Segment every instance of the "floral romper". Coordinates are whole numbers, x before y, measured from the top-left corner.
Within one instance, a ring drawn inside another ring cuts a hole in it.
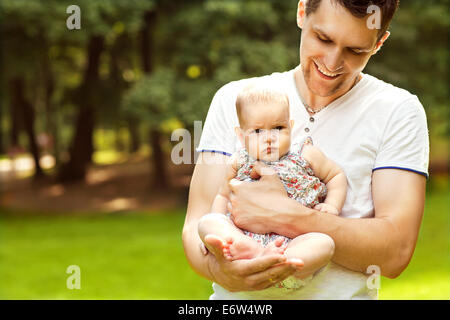
[[[291,150],[277,161],[269,162],[261,161],[276,171],[282,182],[290,198],[294,199],[306,207],[312,208],[324,200],[327,192],[325,184],[321,182],[319,178],[315,177],[313,172],[308,163],[301,155],[303,146],[307,144],[312,144],[312,139],[308,136],[303,143],[291,145]],[[255,181],[250,176],[255,160],[250,156],[245,148],[238,150],[237,165],[237,172],[236,179],[243,181]],[[243,230],[245,234],[249,236],[265,246],[272,241],[280,237],[284,238],[284,245],[287,245],[292,239],[274,233],[258,234]],[[297,288],[305,284],[299,279],[287,281],[289,278],[280,283],[279,287],[288,288]]]

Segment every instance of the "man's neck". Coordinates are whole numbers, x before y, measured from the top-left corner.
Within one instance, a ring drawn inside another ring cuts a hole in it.
[[[304,79],[303,73],[300,65],[295,68],[294,72],[296,87],[303,100],[311,109],[316,110],[323,108],[349,91],[361,80],[362,76],[361,74],[357,77],[351,86],[346,90],[340,90],[334,94],[330,96],[323,97],[315,94],[309,89]]]

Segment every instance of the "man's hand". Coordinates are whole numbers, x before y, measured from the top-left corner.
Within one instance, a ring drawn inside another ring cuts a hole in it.
[[[288,262],[286,256],[279,254],[275,254],[263,256],[251,259],[243,259],[231,261],[223,257],[223,253],[218,247],[213,245],[208,248],[202,242],[200,246],[201,251],[204,256],[208,256],[208,266],[210,274],[214,275],[214,281],[221,285],[229,291],[251,291],[264,289],[280,282],[297,271],[301,270],[304,264],[300,259],[290,259]]]
[[[330,213],[330,214],[339,215],[339,211],[338,210],[335,206],[325,203],[320,203],[316,205],[313,209],[323,212]]]
[[[302,261],[287,261],[285,256],[276,254],[258,257],[253,259],[244,259],[229,261],[223,258],[219,254],[216,258],[213,254],[209,254],[209,260],[208,262],[210,274],[214,275],[214,281],[226,289],[231,292],[263,290],[276,284],[282,281],[289,276],[300,270],[303,265]]]
[[[231,191],[230,198],[231,206],[229,210],[234,223],[242,229],[248,230],[255,233],[264,233],[275,232],[284,235],[286,235],[278,232],[278,225],[285,225],[286,221],[279,221],[279,216],[280,208],[286,207],[290,203],[295,200],[289,198],[283,185],[276,172],[260,162],[256,162],[251,173],[253,179],[260,177],[259,181],[253,182],[242,182],[235,179],[230,180],[229,187]]]

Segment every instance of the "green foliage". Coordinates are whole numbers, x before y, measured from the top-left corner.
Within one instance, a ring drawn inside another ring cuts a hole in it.
[[[2,0],[0,12],[3,62],[2,72],[5,82],[14,75],[25,75],[29,88],[30,101],[36,101],[36,108],[42,108],[44,61],[48,57],[55,87],[51,99],[57,111],[53,116],[61,122],[60,127],[73,126],[76,109],[85,99],[78,91],[84,76],[87,59],[87,41],[94,35],[102,35],[106,41],[100,63],[100,82],[96,88],[97,126],[118,128],[124,125],[129,117],[146,120],[142,123],[154,126],[174,117],[189,129],[195,120],[203,120],[215,91],[227,82],[291,69],[299,63],[299,42],[301,32],[295,21],[297,1],[273,0],[269,1],[257,0],[244,1],[232,0],[178,1],[144,0],[85,0],[75,1],[81,10],[81,30],[68,30],[66,26],[66,8],[74,2],[66,0]],[[378,54],[372,57],[365,71],[417,95],[426,109],[432,138],[450,134],[448,100],[448,33],[450,21],[448,0],[425,1],[402,1],[391,25],[391,36]],[[144,24],[144,14],[150,11],[156,13],[149,39],[152,73],[143,77],[141,28]],[[40,112],[37,119],[38,123],[45,123],[45,112]],[[2,96],[7,106],[8,93]]]
[[[114,50],[115,56],[110,59],[116,62],[118,74],[121,78],[123,69],[132,67],[132,56],[135,50],[129,40],[136,36],[143,23],[142,17],[146,10],[151,10],[155,4],[153,0],[81,0],[76,2],[65,0],[50,0],[46,1],[34,0],[5,0],[1,2],[0,19],[1,23],[0,34],[2,41],[2,73],[5,83],[12,77],[20,76],[25,78],[27,82],[26,94],[32,102],[36,102],[34,106],[37,111],[44,111],[44,93],[47,89],[44,77],[45,73],[50,73],[53,79],[53,89],[50,101],[54,105],[55,112],[49,116],[45,111],[37,114],[38,131],[48,131],[48,118],[60,127],[73,126],[77,110],[85,101],[86,97],[79,92],[85,72],[87,59],[87,45],[90,38],[95,35],[100,35],[105,38],[105,49],[101,59],[100,75],[102,80],[96,89],[95,102],[99,115],[99,124],[108,125],[117,121],[117,113],[121,98],[118,86],[124,85],[111,77],[113,67],[108,64],[109,54]],[[66,12],[67,7],[73,4],[79,5],[81,13],[81,30],[69,30],[66,25],[66,21],[71,14]],[[68,147],[70,141],[62,134],[60,143]],[[8,106],[8,92],[6,92],[4,103]],[[45,68],[45,60],[50,61],[49,69]]]
[[[143,117],[150,123],[158,123],[165,117],[166,119],[175,116],[184,123],[185,127],[192,127],[193,121],[204,119],[214,93],[221,86],[230,81],[252,76],[259,76],[278,71],[283,71],[295,66],[298,61],[298,43],[293,47],[286,46],[281,37],[285,25],[282,19],[286,14],[284,10],[288,10],[295,18],[295,7],[279,6],[283,2],[241,1],[203,1],[202,4],[196,3],[181,4],[176,10],[158,10],[157,24],[154,30],[155,47],[159,49],[154,52],[152,60],[158,67],[149,79],[142,79],[135,83],[129,93],[124,96],[123,109],[126,114],[132,114],[137,117]],[[172,74],[173,82],[169,82],[165,74]],[[165,67],[164,72],[160,72],[160,67]],[[165,89],[165,93],[158,92]]]
[[[129,33],[135,33],[142,26],[142,12],[153,8],[153,1],[125,0],[80,0],[76,2],[81,12],[81,30],[67,30],[66,21],[70,14],[66,13],[66,8],[75,2],[67,0],[49,0],[45,1],[35,0],[2,0],[0,14],[0,18],[2,22],[2,35],[7,47],[5,60],[16,63],[14,69],[17,69],[17,63],[26,64],[20,71],[24,72],[29,71],[29,66],[37,63],[36,59],[39,55],[46,54],[42,50],[47,49],[43,46],[51,44],[79,46],[83,47],[91,35],[108,35],[118,31],[114,28],[119,21]]]
[[[448,103],[450,99],[448,91],[449,84],[448,80],[449,60],[448,44],[450,21],[450,15],[448,1],[426,1],[414,0],[412,1],[402,1],[399,9],[391,24],[391,35],[379,53],[373,57],[367,68],[369,73],[395,85],[406,89],[419,97],[427,112],[431,134],[435,135],[450,134],[448,120],[450,116]]]
[[[171,110],[174,102],[173,95],[173,91],[175,84],[175,76],[173,71],[167,68],[161,68],[149,75],[146,75],[136,82],[132,88],[125,94],[123,101],[123,108],[124,112],[138,119],[143,119],[149,126],[157,126],[168,117],[172,114]]]

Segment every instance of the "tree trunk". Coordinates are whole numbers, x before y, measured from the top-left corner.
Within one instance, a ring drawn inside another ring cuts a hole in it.
[[[52,97],[54,90],[54,79],[48,54],[44,54],[43,57],[42,67],[43,69],[43,80],[45,92],[44,94],[44,98],[46,117],[46,129],[47,133],[51,136],[51,143],[52,151],[55,161],[55,165],[58,166],[60,161],[59,154],[60,150],[59,149],[58,129],[56,115],[54,106],[52,104]]]
[[[87,171],[87,166],[91,163],[93,151],[93,134],[95,123],[96,95],[95,91],[99,80],[99,72],[100,56],[103,50],[104,44],[104,38],[100,36],[93,36],[89,41],[87,53],[88,59],[83,82],[80,87],[79,94],[82,99],[79,103],[79,111],[76,123],[76,127],[74,137],[69,151],[70,157],[69,161],[61,167],[60,174],[60,181],[67,182],[81,180],[85,178]]]
[[[4,154],[5,152],[4,141],[3,141],[4,139],[2,127],[0,127],[0,154]],[[1,103],[0,104],[0,123],[3,123],[3,111]]]
[[[144,15],[144,23],[143,27],[141,31],[141,55],[144,73],[148,74],[153,71],[153,66],[151,56],[154,50],[153,28],[155,24],[156,20],[156,11],[147,11]]]
[[[127,120],[128,130],[130,134],[130,152],[133,153],[137,152],[139,150],[141,141],[138,128],[139,124],[139,121],[135,119],[129,118]]]
[[[115,42],[110,51],[110,76],[112,80],[113,85],[113,89],[117,98],[116,100],[120,101],[124,90],[127,86],[124,81],[122,77],[122,71],[119,64],[121,49],[129,43],[129,39],[127,35],[121,35]],[[139,150],[141,140],[138,133],[139,121],[138,119],[130,117],[126,117],[125,121],[130,137],[128,152],[133,153]],[[122,142],[118,136],[118,145],[122,150]],[[119,121],[117,123],[119,126]]]
[[[161,144],[161,134],[159,128],[152,128],[149,133],[150,139],[150,143],[152,150],[151,164],[152,168],[152,186],[156,188],[166,188],[168,185],[168,178],[164,161],[164,153]],[[156,21],[156,11],[149,11],[144,14],[144,24],[141,33],[141,54],[143,69],[146,74],[150,74],[153,70],[153,65],[151,56],[154,51],[153,27]]]
[[[164,153],[161,146],[161,140],[162,136],[159,130],[154,130],[150,130],[150,139],[152,151],[152,171],[153,169],[152,176],[152,186],[156,188],[166,188],[169,184],[167,178],[168,178],[166,170],[166,167],[164,159]]]
[[[10,138],[10,147],[15,148],[19,147],[19,135],[22,127],[21,122],[21,116],[20,112],[21,110],[18,99],[14,82],[18,80],[13,79],[9,81],[10,101],[10,106],[9,108],[11,121]]]
[[[16,112],[22,116],[24,129],[27,135],[29,144],[29,148],[32,155],[35,166],[35,178],[40,178],[44,176],[42,169],[39,162],[40,156],[39,150],[34,129],[35,114],[34,109],[30,102],[26,100],[25,93],[25,82],[23,77],[17,77],[11,81],[13,97],[12,95],[12,107],[16,109]]]

